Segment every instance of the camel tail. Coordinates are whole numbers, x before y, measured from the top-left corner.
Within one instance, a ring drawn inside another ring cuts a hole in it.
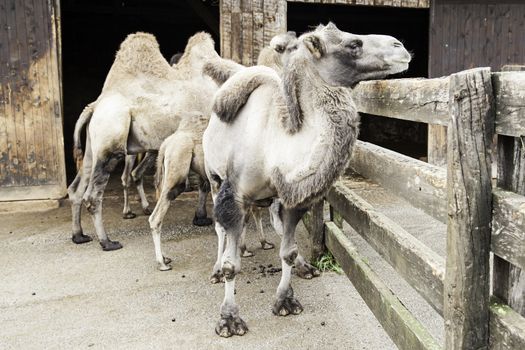
[[[75,125],[74,133],[73,138],[74,138],[73,151],[73,156],[77,166],[77,170],[81,169],[83,157],[82,143],[81,139],[80,134],[85,125],[89,122],[94,110],[94,101],[86,106],[80,115]]]
[[[213,110],[219,119],[227,123],[233,122],[241,108],[245,105],[253,91],[262,85],[269,84],[273,86],[276,91],[282,89],[278,75],[273,69],[261,66],[256,66],[247,68],[231,77],[221,88],[215,95]]]

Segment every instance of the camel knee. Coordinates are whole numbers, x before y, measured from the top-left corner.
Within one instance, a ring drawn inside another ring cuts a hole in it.
[[[287,265],[292,266],[294,263],[298,255],[298,248],[296,244],[292,245],[294,246],[286,247],[282,247],[280,253],[280,258],[284,261],[285,261]]]
[[[228,180],[225,180],[221,185],[220,189],[215,201],[214,211],[216,219],[224,229],[228,230],[234,228],[238,228],[243,222],[243,212],[235,199],[235,193]]]

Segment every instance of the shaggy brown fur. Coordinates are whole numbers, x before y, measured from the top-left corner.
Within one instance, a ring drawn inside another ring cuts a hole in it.
[[[322,113],[326,124],[321,139],[314,149],[311,162],[303,172],[309,175],[297,181],[287,182],[284,176],[276,167],[273,171],[272,182],[275,186],[282,202],[287,208],[306,207],[322,198],[346,167],[349,161],[358,135],[359,117],[356,107],[351,97],[350,90],[342,87],[332,87],[324,83],[308,59],[298,59],[290,64],[285,75],[285,85],[290,86],[287,91],[293,90],[296,95],[295,99],[288,99],[288,108],[295,111],[290,120],[303,121],[301,105],[308,103],[313,105],[317,113]],[[295,107],[290,108],[291,101],[298,101]]]

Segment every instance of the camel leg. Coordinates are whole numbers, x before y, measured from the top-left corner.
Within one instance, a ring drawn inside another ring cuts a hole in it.
[[[252,214],[259,234],[259,238],[262,249],[265,250],[273,249],[274,248],[274,244],[270,242],[267,241],[266,235],[263,227],[262,220],[262,209],[257,207],[252,207]]]
[[[295,238],[295,231],[296,227],[306,210],[302,209],[291,209],[281,208],[281,217],[284,229],[282,239],[280,250],[280,256],[282,264],[282,273],[280,282],[276,294],[276,300],[273,306],[272,310],[275,315],[282,316],[286,316],[290,314],[298,314],[302,312],[303,308],[299,301],[294,297],[294,293],[291,284],[291,274],[292,266],[298,254],[298,250]]]
[[[81,213],[83,196],[88,186],[90,173],[92,165],[92,156],[90,147],[89,134],[86,135],[86,151],[82,162],[82,166],[79,170],[74,180],[68,188],[68,194],[71,205],[72,213],[72,241],[77,244],[86,243],[92,241],[91,237],[83,234],[81,223]]]
[[[163,219],[170,205],[171,201],[175,200],[185,190],[185,180],[189,172],[192,156],[193,141],[187,135],[181,134],[176,134],[170,138],[169,142],[165,147],[164,152],[159,154],[159,160],[162,160],[162,167],[156,171],[162,172],[161,192],[155,208],[149,218],[149,222],[152,233],[155,251],[156,260],[161,271],[171,270],[171,268],[168,264],[172,261],[163,255],[161,247],[161,232]]]
[[[306,261],[306,259],[299,253],[294,261],[295,271],[298,277],[305,279],[311,279],[320,276],[320,271],[315,267]],[[283,208],[278,199],[276,199],[272,204],[269,209],[270,213],[270,220],[277,234],[281,236],[283,235],[284,227],[283,223],[280,217],[282,213]]]
[[[248,219],[249,219],[249,215],[245,215],[245,218],[243,227],[240,240],[240,246],[241,256],[244,257],[253,257],[254,253],[246,248],[246,234]]]
[[[184,182],[176,184],[171,187],[169,181],[164,181],[160,196],[154,209],[149,218],[149,222],[152,233],[154,245],[156,261],[157,261],[159,270],[164,271],[171,270],[171,266],[167,265],[171,262],[171,259],[164,256],[161,247],[161,237],[162,223],[165,215],[170,206],[171,201],[173,200],[185,190],[185,184]]]
[[[151,210],[149,207],[149,203],[145,194],[143,183],[143,178],[145,171],[155,166],[156,152],[146,152],[145,156],[135,169],[131,172],[132,178],[138,191],[141,203],[141,206],[145,215],[151,215]]]
[[[208,226],[213,223],[212,219],[207,217],[207,212],[206,203],[208,195],[210,191],[210,183],[206,180],[202,180],[199,186],[199,193],[198,206],[196,210],[195,215],[193,219],[193,224],[197,226]]]
[[[136,214],[133,213],[130,207],[129,198],[129,190],[131,183],[131,173],[135,162],[137,157],[136,155],[127,155],[125,158],[125,164],[121,179],[123,188],[124,198],[123,219],[132,219],[136,217]]]
[[[221,262],[221,258],[223,254],[224,250],[225,237],[226,233],[223,227],[215,220],[215,231],[217,235],[218,242],[217,247],[217,258],[212,271],[212,275],[210,277],[210,282],[213,284],[219,283],[223,278]],[[212,198],[214,205],[215,205],[220,185],[220,183],[212,179],[210,182]],[[213,179],[209,175],[208,178]]]
[[[225,277],[225,294],[223,302],[220,309],[220,319],[215,329],[217,334],[222,337],[229,337],[233,335],[244,335],[248,330],[246,323],[239,317],[239,308],[235,301],[235,276],[240,271],[241,265],[241,261],[239,245],[243,229],[245,212],[243,208],[239,207],[239,203],[235,199],[235,194],[227,179],[222,184],[219,192],[217,196],[214,208],[216,219],[219,224],[226,232],[226,247],[222,256],[222,272]]]
[[[102,201],[105,188],[109,179],[110,174],[116,166],[125,156],[123,151],[120,152],[106,153],[105,157],[97,157],[94,155],[93,163],[94,165],[90,179],[88,189],[84,195],[84,201],[88,211],[92,216],[97,235],[101,246],[104,251],[109,251],[121,249],[122,245],[116,241],[111,241],[108,237],[103,225],[102,214]]]

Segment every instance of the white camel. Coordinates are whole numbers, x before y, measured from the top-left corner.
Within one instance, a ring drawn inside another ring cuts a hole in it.
[[[218,235],[227,236],[226,247],[222,257],[222,272],[225,277],[225,295],[216,329],[217,334],[224,337],[246,334],[248,327],[239,315],[239,308],[235,301],[235,276],[240,270],[240,253],[239,244],[243,229],[247,209],[253,205],[268,206],[274,198],[279,197],[277,216],[273,219],[279,221],[284,230],[280,250],[282,274],[272,311],[277,315],[299,314],[304,309],[295,296],[290,282],[292,265],[298,253],[295,238],[295,227],[310,205],[321,199],[346,167],[357,137],[359,118],[349,88],[361,80],[379,78],[406,70],[411,57],[401,43],[393,37],[378,35],[355,35],[340,31],[331,23],[299,37],[297,50],[292,53],[283,68],[283,79],[272,69],[259,66],[242,69],[225,82],[215,96],[212,116],[203,137],[203,146],[207,174],[211,184]],[[225,75],[232,71],[225,69]]]
[[[125,156],[125,164],[121,178],[123,189],[124,198],[123,215],[123,219],[133,219],[137,215],[131,210],[129,198],[129,190],[133,182],[137,189],[144,215],[151,215],[151,210],[143,186],[143,177],[146,171],[155,165],[156,151],[147,151],[135,169],[134,166],[137,158],[137,154],[130,154]],[[77,165],[77,170],[81,169],[83,154],[81,140],[81,131],[89,121],[94,111],[95,102],[91,102],[85,107],[79,117],[75,125],[74,134],[74,150],[73,155]],[[176,65],[182,56],[182,53],[176,53],[170,59],[170,66]]]
[[[199,177],[201,182],[207,183],[207,178],[204,169],[204,159],[202,151],[202,136],[207,125],[211,112],[211,103],[213,99],[213,94],[202,93],[199,98],[209,103],[209,109],[200,115],[197,122],[193,117],[192,124],[186,125],[181,124],[176,132],[162,143],[157,159],[156,186],[159,193],[157,203],[153,212],[149,219],[154,244],[156,260],[161,271],[171,270],[169,264],[172,260],[164,254],[161,245],[161,230],[164,217],[171,203],[184,189],[184,182],[188,175],[190,170],[194,171]],[[276,70],[280,70],[287,51],[284,49],[296,39],[295,33],[290,32],[275,37],[269,47],[265,48],[260,56],[259,63],[264,64]],[[259,240],[263,249],[271,249],[275,246],[267,240],[263,227],[261,213],[259,208],[253,207],[252,212],[259,234]],[[220,281],[222,277],[217,269],[220,268],[220,258],[223,252],[224,242],[219,235],[218,250],[218,256],[211,279],[212,284]],[[219,60],[223,65],[227,63],[230,70],[240,70],[245,67],[230,60],[222,60],[218,56],[211,62]],[[253,256],[252,252],[247,249],[244,242],[245,230],[244,230],[240,249],[243,256]],[[310,275],[305,275],[305,278],[310,278],[315,273],[310,271]],[[217,79],[219,84],[223,83],[219,75]],[[211,87],[205,91],[211,92],[215,89]],[[308,268],[308,264],[304,261],[304,267]]]
[[[216,89],[212,80],[201,73],[205,62],[218,56],[214,49],[214,43],[208,33],[198,33],[191,37],[179,62],[175,67],[171,67],[161,54],[153,34],[137,33],[128,36],[121,45],[106,80],[101,94],[94,104],[93,111],[86,134],[86,151],[83,160],[82,168],[68,190],[72,205],[73,223],[73,242],[79,244],[91,241],[91,237],[83,234],[80,222],[81,203],[84,202],[93,219],[97,235],[104,251],[120,249],[122,245],[109,239],[104,229],[102,219],[102,198],[110,173],[121,159],[126,155],[158,150],[163,140],[174,133],[181,124],[191,123],[187,118],[199,118],[199,114],[191,111],[210,113],[210,102],[198,98],[202,94],[212,94]],[[194,223],[211,224],[211,220],[207,218],[205,202],[207,186],[203,183],[200,189],[202,201],[195,214]],[[208,91],[212,85],[213,91]]]

